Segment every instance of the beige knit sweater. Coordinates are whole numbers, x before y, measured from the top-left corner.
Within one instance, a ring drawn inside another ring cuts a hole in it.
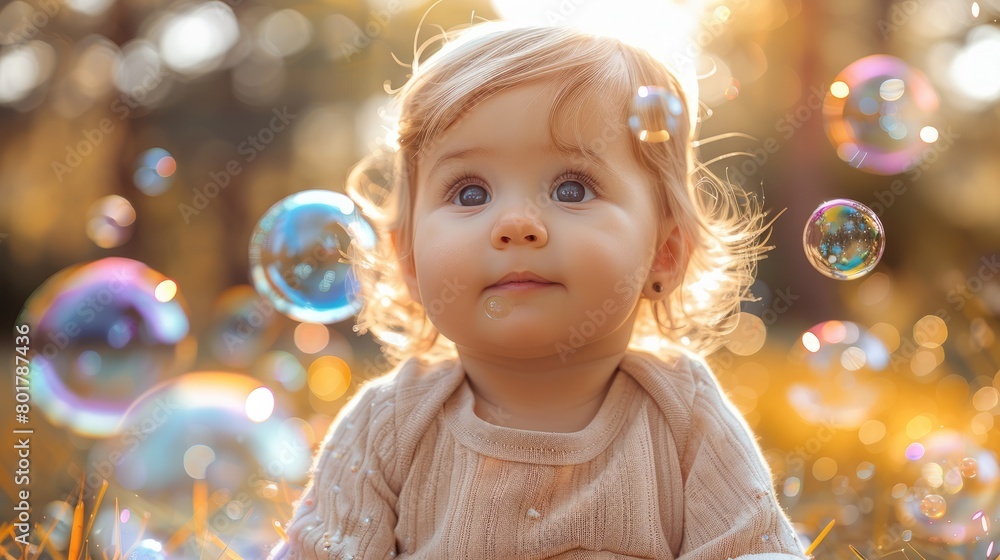
[[[336,418],[316,457],[311,480],[297,504],[287,530],[288,539],[272,550],[271,559],[328,559],[608,559],[641,558],[697,560],[785,560],[806,558],[789,522],[773,495],[770,472],[748,427],[702,363],[681,355],[660,357],[630,350],[621,362],[598,414],[585,429],[572,433],[539,432],[498,426],[480,419],[473,411],[474,397],[459,360],[429,363],[413,357],[389,373],[365,384]]]

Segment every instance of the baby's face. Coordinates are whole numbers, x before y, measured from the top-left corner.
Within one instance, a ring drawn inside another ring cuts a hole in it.
[[[549,108],[554,95],[550,83],[518,87],[497,95],[471,110],[418,159],[413,226],[415,277],[408,279],[438,331],[461,347],[525,358],[555,354],[566,348],[614,341],[628,340],[639,295],[653,261],[658,213],[649,178],[630,153],[627,125],[611,119],[599,103],[567,110],[557,129],[561,137],[594,152],[605,164],[593,165],[581,157],[563,156],[550,148]],[[511,273],[535,274],[551,283],[497,283]],[[507,315],[494,319],[486,312],[493,301],[493,315]]]

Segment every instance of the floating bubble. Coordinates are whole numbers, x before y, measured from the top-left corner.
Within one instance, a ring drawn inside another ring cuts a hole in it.
[[[268,484],[296,486],[305,482],[313,449],[297,424],[286,422],[290,417],[279,403],[271,401],[272,411],[267,417],[248,417],[259,410],[260,381],[242,374],[215,372],[197,372],[184,374],[157,385],[138,398],[124,416],[121,426],[123,436],[102,441],[91,448],[87,464],[112,470],[113,489],[120,489],[122,505],[134,510],[129,524],[136,522],[141,508],[129,501],[139,494],[144,503],[168,504],[181,515],[159,519],[158,529],[172,535],[189,521],[193,506],[192,487],[197,479],[221,502],[209,509],[208,523],[223,542],[231,543],[238,555],[244,558],[264,558],[273,539],[271,520],[284,517],[287,504],[263,497],[259,490]],[[109,518],[103,532],[113,527]]]
[[[793,349],[789,359],[794,363],[803,365],[802,374],[788,389],[789,401],[802,418],[813,423],[831,423],[843,427],[859,427],[869,419],[883,400],[881,396],[892,388],[877,374],[889,365],[889,353],[882,342],[855,323],[843,321],[827,321],[814,326],[799,337],[799,343]],[[873,443],[882,437],[866,433]]]
[[[268,300],[262,297],[249,285],[238,285],[228,289],[219,296],[215,304],[211,323],[204,332],[210,349],[217,359],[228,366],[237,367],[245,367],[272,345],[280,334],[280,325],[276,320],[279,316],[275,311],[274,305]]]
[[[855,61],[837,75],[824,100],[823,114],[826,131],[840,158],[854,167],[870,173],[885,175],[901,173],[920,163],[923,152],[929,148],[920,135],[928,136],[924,129],[932,126],[932,120],[939,103],[938,96],[924,74],[897,58],[885,55],[873,55]]]
[[[500,319],[509,315],[513,308],[512,304],[504,298],[499,296],[490,296],[485,302],[485,310],[487,317],[494,319]]]
[[[133,177],[133,182],[140,191],[150,196],[157,196],[168,190],[173,181],[173,176],[176,170],[176,162],[169,152],[161,148],[152,148],[142,153],[137,160]]]
[[[253,284],[258,293],[269,299],[280,312],[301,322],[332,323],[346,319],[360,310],[360,285],[350,264],[343,258],[350,243],[358,243],[371,250],[375,243],[375,234],[347,195],[325,190],[310,190],[297,193],[280,201],[269,209],[257,224],[250,241],[249,255]]]
[[[918,442],[923,448],[922,457],[904,464],[900,476],[912,484],[901,497],[894,494],[898,517],[917,521],[911,526],[915,538],[942,542],[952,546],[972,541],[981,523],[975,519],[975,514],[982,511],[989,515],[1000,514],[997,500],[1000,495],[1000,470],[995,453],[981,447],[969,437],[954,431],[939,429]],[[962,462],[966,459],[976,460],[978,472],[976,478],[962,478]]]
[[[679,124],[683,113],[683,103],[680,98],[664,88],[656,86],[641,86],[633,99],[632,111],[628,120],[629,125],[633,132],[640,141],[654,143],[669,141],[672,135],[677,133]]]
[[[866,274],[878,264],[884,249],[884,229],[877,216],[865,205],[849,199],[836,199],[822,203],[813,213],[806,224],[803,235],[803,243],[806,256],[812,266],[825,276],[840,280],[856,279]]]
[[[52,423],[86,436],[102,437],[114,434],[121,417],[135,398],[152,385],[181,371],[194,352],[194,343],[188,336],[189,324],[185,305],[179,295],[164,303],[155,298],[155,289],[167,278],[138,261],[113,257],[63,270],[48,280],[28,298],[22,319],[31,326],[32,347],[38,352],[31,362],[32,399]]]
[[[975,458],[967,457],[962,459],[959,465],[959,468],[961,475],[967,478],[973,478],[977,476],[978,472],[978,464]]]
[[[128,200],[118,195],[109,195],[94,202],[88,210],[86,231],[89,238],[98,246],[102,248],[112,248],[122,245],[131,238],[136,217],[134,209]]]
[[[934,494],[929,494],[922,499],[920,505],[920,510],[923,515],[932,519],[939,519],[945,515],[947,509],[947,505],[945,500],[942,496]]]

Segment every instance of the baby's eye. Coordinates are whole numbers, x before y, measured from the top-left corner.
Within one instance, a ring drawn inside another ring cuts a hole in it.
[[[463,206],[475,206],[484,204],[489,201],[489,196],[485,189],[481,186],[476,184],[471,184],[462,188],[458,193],[455,198]]]
[[[569,179],[561,182],[554,192],[556,199],[561,202],[582,202],[586,196],[587,192],[587,186],[581,181]]]

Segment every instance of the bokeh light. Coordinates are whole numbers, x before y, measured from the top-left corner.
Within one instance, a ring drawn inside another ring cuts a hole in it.
[[[344,395],[350,386],[352,377],[349,365],[339,357],[333,356],[323,356],[313,361],[308,368],[307,381],[313,395],[323,401],[333,401]]]
[[[161,148],[152,148],[142,153],[137,160],[133,177],[134,184],[140,191],[150,196],[160,195],[167,191],[172,184],[177,162],[167,151]]]
[[[938,430],[913,443],[907,451],[908,461],[900,474],[910,485],[905,494],[896,501],[897,512],[917,539],[957,544],[978,540],[984,535],[980,522],[973,519],[976,514],[989,517],[1000,515],[1000,493],[1000,469],[995,451],[982,448],[966,435],[950,430]],[[974,463],[976,477],[963,476],[963,470],[969,471]],[[909,452],[917,446],[921,449],[919,454]]]
[[[249,254],[253,284],[258,293],[270,299],[277,310],[294,319],[306,322],[333,323],[350,317],[360,309],[359,285],[351,266],[344,258],[350,242],[358,243],[369,249],[375,245],[374,232],[348,197],[332,191],[310,190],[291,195],[271,207],[259,221],[251,236]]]
[[[857,169],[883,175],[890,175],[906,171],[919,163],[919,156],[928,146],[918,137],[922,128],[933,124],[939,101],[936,93],[923,73],[897,58],[886,55],[872,55],[856,61],[840,72],[834,80],[835,87],[828,92],[823,105],[824,122],[828,136],[841,159]]]
[[[798,345],[792,349],[790,359],[793,364],[805,366],[804,371],[788,388],[788,399],[795,411],[805,420],[814,423],[823,422],[845,427],[868,426],[860,432],[863,443],[874,443],[884,435],[884,427],[870,423],[869,417],[880,409],[881,396],[890,389],[877,374],[889,366],[889,354],[882,342],[853,322],[828,321],[814,326],[801,336]]]
[[[136,215],[134,208],[128,200],[118,195],[109,195],[94,202],[88,211],[87,218],[87,236],[100,248],[111,248],[120,246],[131,238]]]

